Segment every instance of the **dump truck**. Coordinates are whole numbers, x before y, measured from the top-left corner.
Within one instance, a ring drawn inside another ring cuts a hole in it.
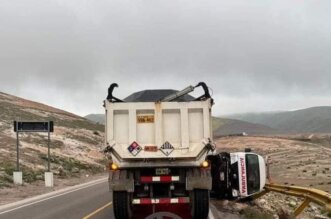
[[[214,102],[210,95],[208,86],[201,82],[194,86],[189,86],[181,91],[171,90],[146,90],[135,93],[122,100],[113,95],[114,89],[119,86],[115,83],[110,85],[104,105],[106,118],[105,135],[106,152],[110,154],[109,188],[112,193],[114,215],[116,219],[127,219],[132,217],[133,206],[146,205],[179,204],[189,203],[191,209],[190,214],[193,219],[204,219],[208,218],[210,192],[213,188],[217,193],[228,194],[232,197],[252,194],[252,190],[247,188],[246,172],[250,163],[246,153],[216,153],[212,135],[212,129],[211,110]],[[200,86],[204,93],[196,98],[188,94]],[[244,168],[240,165],[244,162]],[[263,172],[263,166],[259,171]],[[259,183],[259,188],[263,184]]]

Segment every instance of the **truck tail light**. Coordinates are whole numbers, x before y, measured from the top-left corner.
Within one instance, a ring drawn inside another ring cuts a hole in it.
[[[202,162],[201,165],[202,168],[208,168],[210,164],[209,163],[209,162],[205,160],[205,161]]]
[[[118,165],[114,163],[111,163],[110,165],[110,169],[113,170],[117,170],[118,169]]]

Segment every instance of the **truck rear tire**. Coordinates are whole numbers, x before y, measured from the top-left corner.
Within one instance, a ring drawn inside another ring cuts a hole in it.
[[[131,200],[129,195],[128,192],[124,191],[113,191],[113,207],[115,219],[130,219],[132,214],[131,209]]]
[[[207,219],[209,211],[209,190],[205,189],[195,189],[190,193],[192,193],[191,198],[191,214],[193,219]]]

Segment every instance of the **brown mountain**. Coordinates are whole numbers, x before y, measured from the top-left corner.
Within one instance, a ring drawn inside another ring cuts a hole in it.
[[[51,134],[51,168],[54,173],[63,177],[68,177],[76,174],[100,171],[104,168],[104,159],[103,154],[99,152],[103,146],[103,134],[104,126],[90,122],[89,120],[66,111],[62,110],[43,104],[0,92],[0,187],[5,186],[10,186],[12,172],[16,167],[16,134],[13,130],[13,121],[54,121],[54,133]],[[20,133],[20,161],[23,172],[23,177],[26,182],[42,179],[45,170],[47,166],[47,136],[43,133]]]
[[[229,135],[233,135],[238,134],[245,133],[249,135],[256,135],[273,134],[278,132],[278,131],[274,129],[264,125],[246,122],[244,121],[234,119],[220,118],[214,117],[213,120],[213,129],[214,137],[219,137]]]
[[[278,112],[254,113],[239,114],[228,116],[228,118],[241,120],[247,122],[261,124],[278,130],[283,133],[331,133],[331,106],[319,106],[299,110]]]

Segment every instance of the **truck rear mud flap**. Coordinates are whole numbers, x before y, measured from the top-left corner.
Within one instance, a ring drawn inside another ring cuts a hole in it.
[[[109,174],[109,187],[110,191],[121,191],[134,192],[134,182],[133,173],[129,171],[123,170],[117,170],[115,171],[111,171]]]
[[[204,189],[211,190],[212,186],[212,179],[211,174],[209,169],[198,168],[194,168],[192,169],[188,169],[186,173],[186,190],[191,191],[195,189]]]

